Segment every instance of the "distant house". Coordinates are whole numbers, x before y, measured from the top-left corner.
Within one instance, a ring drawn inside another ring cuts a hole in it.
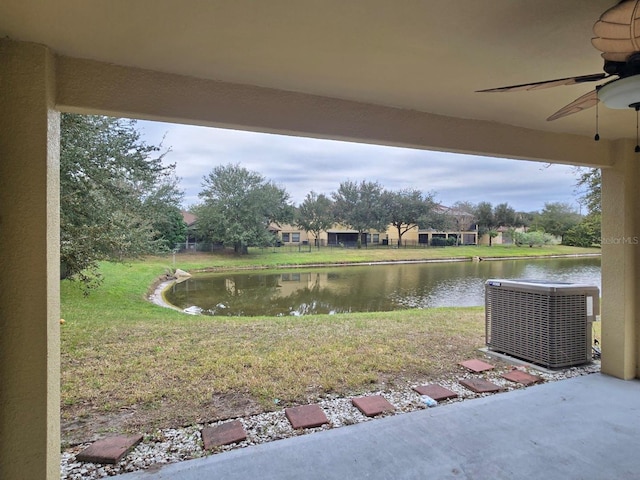
[[[477,245],[479,240],[478,235],[478,227],[475,223],[475,217],[471,212],[458,208],[448,207],[441,205],[436,206],[438,212],[444,214],[448,219],[449,229],[445,232],[437,232],[436,235],[443,233],[447,233],[447,238],[455,238],[458,245]]]
[[[467,212],[439,205],[438,209],[440,213],[450,216],[450,228],[443,230],[413,227],[403,234],[402,241],[402,246],[427,246],[433,244],[434,238],[455,239],[455,244],[462,245],[478,245],[478,228],[473,222],[473,215]],[[282,225],[277,235],[282,245],[304,245],[309,244],[323,246],[355,246],[358,241],[358,232],[354,230],[339,224],[334,224],[330,229],[321,233],[317,239],[309,232],[304,231],[297,227],[289,225]],[[361,244],[366,246],[393,245],[398,245],[397,229],[390,224],[385,231],[378,231],[372,230],[362,233]]]
[[[518,227],[514,228],[501,226],[496,229],[497,235],[491,239],[491,245],[510,245],[514,243],[511,232],[521,233],[526,231],[526,227]],[[478,244],[481,245],[489,245],[489,235],[486,233],[480,237]]]
[[[288,224],[284,224],[278,227],[277,235],[279,240],[282,244],[296,244],[294,245],[307,244],[309,241],[309,237],[307,233],[303,231],[299,228]]]
[[[338,225],[333,225],[335,226],[326,232],[326,244],[331,245],[356,246],[358,242],[358,231],[344,228]],[[381,243],[381,239],[386,240],[386,232],[382,232],[371,230],[363,233],[359,242],[363,245],[377,245]]]
[[[183,220],[187,227],[187,232],[185,237],[184,248],[186,250],[196,250],[197,243],[196,228],[197,217],[193,213],[183,210],[181,210]]]
[[[300,228],[292,225],[282,224],[276,228],[270,226],[270,230],[274,231],[281,245],[306,245],[310,244],[316,246],[338,245],[349,246],[356,245],[358,238],[358,232],[338,224],[334,224],[327,232],[321,232],[317,239],[311,232],[307,232]],[[383,242],[387,237],[386,232],[370,231],[362,234],[361,244],[378,244]]]
[[[461,245],[478,245],[478,230],[475,224],[473,215],[467,211],[444,206],[439,204],[435,206],[436,213],[445,215],[448,219],[447,224],[449,225],[444,229],[440,229],[428,227],[410,229],[402,238],[403,244],[408,245],[415,243],[419,245],[432,245],[435,239],[451,240],[454,244]],[[397,242],[397,239],[391,239],[390,243]]]

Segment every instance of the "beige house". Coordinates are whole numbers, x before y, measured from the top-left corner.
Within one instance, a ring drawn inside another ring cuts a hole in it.
[[[478,245],[483,245],[487,246],[491,244],[492,245],[501,245],[507,243],[505,238],[504,231],[497,231],[495,237],[491,238],[488,233],[479,236]]]
[[[282,2],[161,0],[149,1],[5,0],[0,3],[0,242],[3,270],[20,275],[3,275],[0,285],[0,379],[0,479],[59,479],[60,434],[59,177],[59,112],[96,113],[145,119],[480,155],[479,164],[485,155],[602,168],[602,372],[624,379],[640,377],[640,296],[638,292],[640,265],[637,242],[621,240],[640,238],[640,161],[635,153],[636,125],[634,112],[601,106],[599,112],[600,142],[594,142],[595,112],[591,109],[550,122],[545,119],[564,105],[592,90],[595,84],[576,84],[553,89],[484,94],[476,90],[602,71],[602,58],[590,43],[594,21],[615,2],[611,0],[538,0],[534,3],[499,0],[440,2],[346,2],[339,0]]]
[[[508,245],[513,243],[510,233],[511,228],[504,227],[500,227],[496,229],[496,236],[491,239],[491,245]],[[485,234],[479,236],[478,241],[478,245],[489,245],[489,236],[486,232]],[[514,232],[524,232],[526,231],[525,227],[518,227],[513,229]]]
[[[275,229],[274,230],[280,242],[285,245],[294,245],[307,244],[311,241],[313,244],[313,237],[303,230],[298,227],[291,225],[287,224],[283,224]]]
[[[419,246],[432,245],[432,239],[455,239],[457,245],[478,245],[478,234],[477,227],[473,222],[473,215],[467,212],[437,204],[438,212],[447,215],[451,226],[456,228],[449,230],[440,230],[428,228],[422,229],[415,227],[409,228],[402,236],[402,246]],[[311,232],[304,232],[298,227],[290,225],[274,226],[273,230],[278,232],[278,237],[283,244],[310,244],[323,246],[330,245],[352,245],[357,243],[358,232],[339,224],[334,224],[331,228],[319,235],[317,240]],[[364,234],[361,240],[363,244],[376,246],[381,245],[397,245],[399,238],[398,229],[390,224],[385,231],[370,230]]]
[[[286,224],[274,229],[282,245],[302,245],[339,246],[351,246],[357,244],[358,232],[340,225],[336,224],[325,232],[321,232],[317,239],[312,232],[306,232],[298,227]],[[449,238],[460,239],[459,244],[473,245],[477,244],[478,234],[477,229],[458,231],[442,231],[430,229],[420,229],[415,226],[402,235],[402,246],[424,246],[431,245],[434,238]],[[398,233],[396,228],[390,225],[386,231],[380,231],[370,230],[362,235],[361,243],[371,246],[392,246],[398,244]]]
[[[277,234],[278,238],[283,245],[317,245],[321,246],[342,245],[349,245],[357,243],[358,232],[338,224],[334,224],[331,228],[326,231],[321,232],[317,237],[311,232],[307,232],[300,228],[292,225],[284,224],[279,227]],[[362,240],[362,244],[379,244],[386,240],[387,236],[386,232],[370,231],[363,235]]]

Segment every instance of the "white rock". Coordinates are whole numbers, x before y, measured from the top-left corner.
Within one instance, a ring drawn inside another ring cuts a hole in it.
[[[117,465],[100,466],[92,464],[75,462],[75,456],[90,444],[79,445],[64,451],[61,456],[61,480],[92,480],[147,468],[155,464],[166,464],[201,457],[211,453],[203,451],[200,432],[204,425],[196,425],[184,428],[158,430],[148,439],[142,442]],[[247,432],[247,440],[236,444],[221,447],[215,452],[221,452],[289,437],[311,433],[352,424],[376,420],[365,416],[351,404],[350,398],[340,398],[333,395],[329,395],[322,399],[312,399],[308,401],[318,403],[325,413],[330,423],[316,428],[296,431],[291,426],[282,410],[254,415],[239,419]],[[385,391],[369,393],[381,395],[396,407],[396,411],[387,413],[381,416],[395,415],[426,408],[425,404],[421,402],[420,395],[412,389],[412,385],[407,382],[404,386]],[[436,408],[446,404],[492,394],[477,394],[463,387],[458,383],[458,379],[473,378],[473,374],[461,371],[448,378],[430,380],[429,383],[436,383],[458,394],[458,398],[440,402]],[[527,372],[541,377],[548,382],[594,373],[600,371],[599,362],[584,366],[577,367],[550,373],[524,368]],[[507,391],[525,387],[519,384],[505,380],[501,376],[507,369],[498,368],[485,374],[486,379],[501,386]],[[227,420],[212,423],[207,425],[217,425]]]
[[[191,274],[181,269],[176,269],[173,276],[177,278],[188,278],[192,276]]]

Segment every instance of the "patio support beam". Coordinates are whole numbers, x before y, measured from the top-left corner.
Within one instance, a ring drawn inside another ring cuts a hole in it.
[[[599,167],[612,165],[610,140],[603,139],[596,143],[590,137],[533,130],[501,123],[436,115],[432,113],[274,89],[185,76],[68,57],[59,56],[57,60],[57,104],[60,110],[78,113],[97,113],[143,119],[341,140],[412,148]]]
[[[640,378],[640,349],[638,345],[638,333],[640,329],[640,298],[638,294],[638,280],[640,276],[640,256],[638,252],[640,245],[640,218],[638,182],[640,178],[640,159],[638,154],[634,153],[634,141],[618,141],[614,146],[615,163],[612,168],[602,169],[602,308],[601,312],[602,330],[602,372],[624,379]]]
[[[0,39],[0,244],[2,260],[0,285],[0,479],[58,479],[60,475],[60,415],[59,230],[59,114],[54,110],[55,80],[55,57],[43,46]]]

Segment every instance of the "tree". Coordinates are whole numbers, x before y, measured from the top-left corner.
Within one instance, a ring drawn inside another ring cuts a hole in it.
[[[247,170],[239,165],[228,164],[215,167],[203,180],[203,190],[199,193],[202,203],[194,208],[194,213],[198,218],[198,229],[201,235],[211,241],[233,246],[235,252],[239,254],[248,253],[249,246],[265,246],[273,244],[275,237],[268,229],[271,224],[291,221],[293,217],[293,207],[289,203],[289,195],[284,189],[265,179],[261,174]]]
[[[186,237],[187,227],[184,221],[181,211],[180,204],[182,200],[182,193],[179,189],[179,179],[173,174],[165,176],[150,192],[143,197],[143,209],[152,220],[152,226],[155,232],[154,238],[164,250],[171,250],[175,248],[176,244],[184,242]]]
[[[431,229],[437,231],[443,231],[452,229],[456,229],[456,225],[455,218],[452,216],[440,206],[434,205],[434,207],[425,215],[420,218],[418,224],[418,229]]]
[[[590,247],[602,244],[601,243],[601,225],[600,216],[596,214],[592,214],[587,216],[579,223],[566,231],[563,237],[563,244],[568,245],[582,247]]]
[[[162,161],[165,154],[157,154],[161,148],[147,144],[141,140],[134,121],[101,116],[84,116],[72,114],[61,114],[60,170],[61,204],[60,226],[61,244],[61,278],[78,279],[88,288],[99,284],[98,262],[102,260],[117,260],[160,251],[165,247],[160,240],[161,233],[156,228],[162,215],[168,215],[178,207],[182,197],[176,183],[169,182],[168,178],[175,178],[174,165],[164,166]]]
[[[588,212],[578,225],[569,229],[563,238],[563,242],[568,245],[585,246],[599,245],[601,242],[601,189],[602,181],[600,169],[583,169],[579,168],[575,170],[578,175],[578,180],[575,187],[582,190],[579,200],[582,205],[586,206]]]
[[[498,227],[513,227],[524,223],[518,219],[518,215],[513,208],[506,203],[498,204],[495,208],[488,202],[481,202],[476,206],[474,211],[478,227],[479,235],[489,235],[489,246],[492,246],[492,239],[498,235]]]
[[[472,215],[475,210],[475,206],[472,202],[468,201],[457,201],[451,205],[450,208],[452,210],[463,213],[466,215]]]
[[[528,227],[534,222],[534,218],[538,212],[516,212],[516,221],[514,226]]]
[[[469,230],[475,218],[472,212],[474,211],[473,205],[469,202],[458,201],[451,206],[448,211],[448,215],[451,219],[451,225],[458,233],[458,246],[462,240],[462,232],[465,230]]]
[[[497,230],[496,232],[497,225],[492,204],[488,202],[480,202],[476,207],[474,212],[478,227],[478,231],[480,235],[488,234],[489,238],[489,246],[492,246],[492,239],[497,236]]]
[[[587,169],[577,168],[578,179],[575,187],[582,190],[579,197],[580,204],[586,206],[589,214],[601,214],[601,189],[602,181],[600,169]]]
[[[184,221],[180,208],[176,207],[171,207],[164,210],[161,215],[157,216],[152,225],[156,233],[155,240],[161,245],[163,249],[168,251],[176,248],[178,244],[185,242],[187,231],[187,227]]]
[[[509,227],[516,226],[517,218],[515,210],[510,206],[506,203],[501,203],[496,206],[493,213],[494,221],[497,226]]]
[[[401,246],[402,237],[407,231],[418,227],[422,219],[426,218],[434,207],[433,194],[424,195],[419,190],[405,189],[398,191],[385,191],[383,194],[383,200],[388,216],[390,224],[395,227],[398,233],[398,246]]]
[[[545,232],[557,237],[563,237],[566,232],[580,222],[581,216],[570,204],[558,202],[550,202],[545,204],[543,209],[540,213],[538,221],[538,226],[542,228]]]
[[[318,239],[321,232],[326,231],[334,224],[333,204],[330,198],[323,194],[317,194],[311,191],[297,210],[296,225],[306,231],[314,234],[316,245],[319,247]]]
[[[385,231],[389,223],[388,215],[384,207],[382,186],[376,182],[368,182],[363,180],[360,184],[350,181],[346,181],[341,183],[337,192],[331,193],[334,201],[334,213],[337,221],[352,228],[358,232],[357,244],[360,249],[362,234],[369,230]]]

